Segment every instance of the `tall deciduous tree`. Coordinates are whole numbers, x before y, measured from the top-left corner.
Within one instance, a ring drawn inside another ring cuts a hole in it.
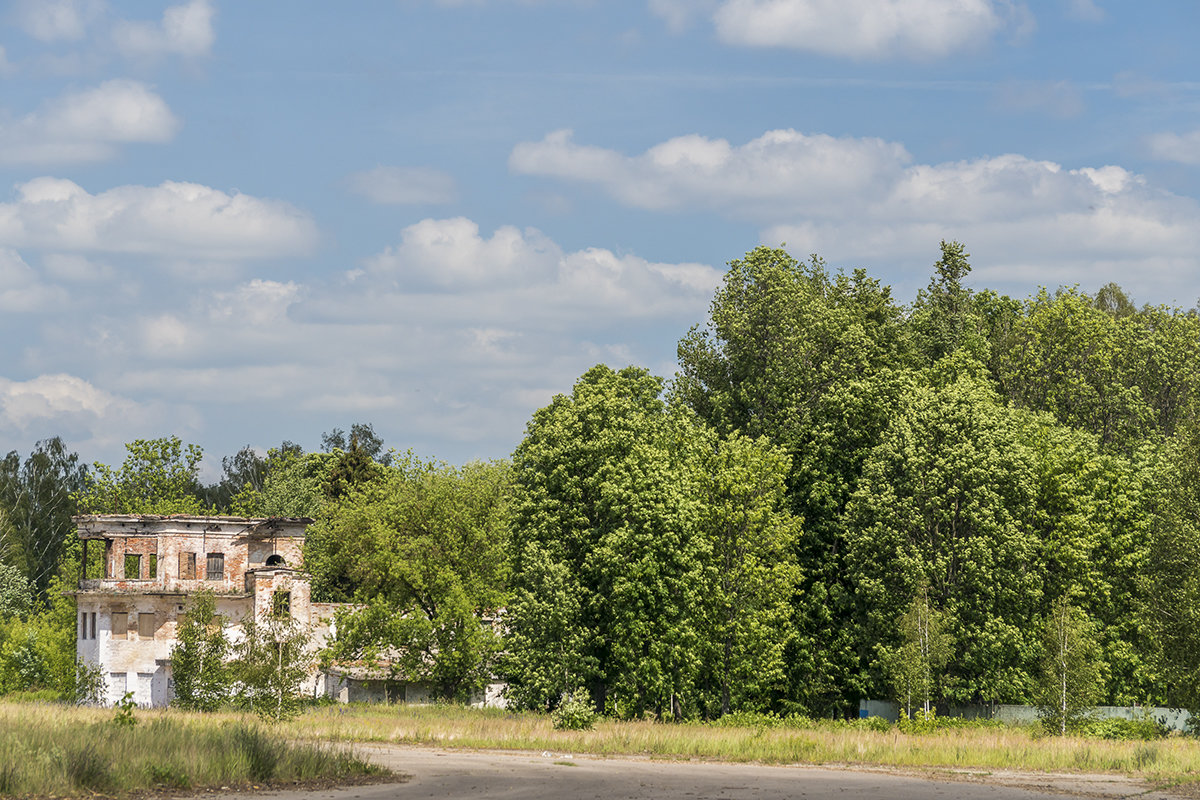
[[[694,480],[681,466],[680,450],[689,444],[687,428],[661,401],[662,381],[642,369],[596,366],[580,377],[570,396],[558,395],[550,405],[536,412],[514,457],[515,503],[515,595],[508,611],[511,691],[517,703],[529,707],[547,707],[580,684],[585,685],[597,710],[638,715],[649,709],[663,715],[682,702],[698,671],[696,609],[701,604],[703,541],[697,534]],[[572,595],[578,599],[555,617],[553,630],[539,629],[550,602],[547,591]],[[555,638],[564,632],[581,650],[564,653]]]
[[[1014,415],[998,401],[988,385],[968,371],[942,386],[916,387],[906,395],[881,443],[872,451],[848,516],[846,564],[857,593],[860,646],[865,658],[879,644],[890,645],[897,641],[892,609],[905,606],[922,585],[928,587],[929,601],[948,613],[957,651],[952,667],[953,695],[962,700],[992,702],[1027,693],[1033,641],[1027,623],[1041,606],[1041,579],[1035,567],[1040,545],[1031,528],[1034,488],[1033,470]],[[869,674],[866,684],[877,690],[879,674]]]
[[[1099,649],[1094,637],[1094,625],[1087,615],[1073,605],[1063,596],[1054,602],[1042,626],[1042,651],[1041,666],[1036,696],[1039,714],[1046,728],[1062,736],[1080,720],[1095,703],[1100,693],[1102,683],[1099,671]]]
[[[125,445],[127,455],[120,468],[114,469],[100,462],[95,463],[95,472],[78,498],[79,510],[85,513],[163,514],[199,514],[208,510],[200,497],[202,491],[198,478],[199,464],[204,453],[197,444],[184,445],[177,436],[148,440],[139,439]]]
[[[314,596],[323,600],[356,601],[364,606],[344,612],[338,622],[339,634],[326,656],[331,659],[387,660],[399,678],[432,682],[443,698],[463,698],[487,682],[500,644],[489,622],[506,601],[508,528],[508,465],[497,463],[472,463],[460,468],[418,460],[408,454],[379,480],[368,484],[328,510],[306,537],[305,564],[312,574]]]
[[[20,570],[33,588],[35,600],[45,603],[49,583],[58,571],[74,538],[73,516],[76,512],[75,494],[85,486],[87,470],[75,453],[69,452],[61,439],[56,437],[39,442],[23,463],[16,451],[10,452],[0,463],[0,509],[4,511],[5,524],[0,527],[0,557]]]
[[[210,591],[196,593],[192,598],[186,615],[178,626],[176,641],[170,656],[172,675],[175,686],[174,705],[188,710],[215,711],[230,699],[232,679],[227,659],[230,653],[230,643],[225,631],[225,618],[216,613],[215,597]]]
[[[945,668],[955,652],[953,640],[947,629],[946,615],[931,605],[927,587],[922,586],[896,623],[900,636],[900,643],[896,648],[882,650],[883,668],[893,688],[893,697],[911,716],[914,703],[920,704],[925,714],[929,714],[943,682]]]
[[[732,262],[711,306],[708,325],[693,329],[678,345],[680,372],[672,390],[674,395],[722,435],[765,436],[792,457],[788,489],[789,508],[804,521],[804,532],[797,542],[797,559],[805,568],[801,587],[795,595],[793,627],[797,634],[787,653],[791,671],[789,695],[798,703],[798,710],[822,714],[855,706],[862,689],[854,683],[858,660],[850,624],[852,591],[846,580],[842,514],[858,482],[864,459],[885,427],[904,383],[903,370],[914,363],[914,354],[901,312],[885,287],[861,270],[831,277],[818,257],[802,264],[782,250],[761,247]]]

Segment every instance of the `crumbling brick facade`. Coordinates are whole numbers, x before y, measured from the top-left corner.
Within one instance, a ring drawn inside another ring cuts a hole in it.
[[[259,619],[284,607],[295,620],[314,632],[312,647],[320,647],[331,633],[332,605],[323,605],[314,614],[309,581],[301,567],[304,530],[310,519],[172,516],[92,515],[75,518],[86,556],[102,547],[103,577],[81,578],[77,593],[77,656],[83,662],[99,667],[107,684],[104,700],[111,705],[130,691],[138,705],[167,705],[174,694],[169,661],[179,622],[188,609],[188,596],[203,589],[214,592],[218,612],[231,622],[227,631],[234,642],[241,637],[241,621],[253,615]],[[309,689],[323,691],[323,683],[314,672]]]

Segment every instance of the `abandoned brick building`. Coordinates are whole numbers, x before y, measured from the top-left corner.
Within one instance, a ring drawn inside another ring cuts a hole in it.
[[[312,649],[323,647],[333,633],[336,604],[311,602],[310,580],[302,568],[303,539],[309,518],[253,518],[206,516],[90,515],[74,519],[84,548],[84,565],[102,560],[102,577],[82,577],[77,592],[77,659],[99,668],[107,684],[103,701],[110,706],[132,691],[134,703],[145,706],[168,705],[174,694],[170,661],[179,622],[189,608],[189,596],[204,589],[214,593],[217,612],[227,620],[226,630],[232,642],[241,639],[241,620],[285,611],[308,631]],[[400,681],[385,668],[368,668],[360,664],[335,665],[325,673],[313,671],[302,690],[309,696],[327,696],[343,702],[428,702],[432,687],[419,681]],[[475,705],[504,705],[503,683],[494,682],[472,699]]]
[[[230,621],[228,631],[232,640],[240,638],[240,620],[283,609],[312,632],[312,647],[319,647],[327,639],[335,605],[311,603],[309,578],[300,570],[304,531],[309,519],[173,516],[92,515],[75,518],[87,562],[95,547],[103,548],[103,577],[81,578],[77,593],[77,658],[100,669],[107,686],[105,701],[111,705],[130,691],[138,705],[166,705],[174,695],[169,663],[179,621],[187,610],[189,594],[206,589],[215,593],[217,612]],[[314,672],[305,688],[309,694],[324,693],[324,677]]]

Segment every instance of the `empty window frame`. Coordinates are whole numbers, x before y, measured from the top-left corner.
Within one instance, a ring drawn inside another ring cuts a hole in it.
[[[207,557],[207,561],[206,580],[224,580],[224,553],[209,553]]]
[[[196,553],[188,552],[179,553],[179,575],[181,580],[192,580],[196,579],[196,565],[197,557]]]
[[[97,612],[90,612],[90,638],[95,639],[97,635]]]
[[[80,615],[79,639],[88,639],[88,612],[81,612]]]
[[[272,615],[277,618],[285,619],[290,617],[290,607],[291,595],[290,591],[276,591],[272,598]]]
[[[141,575],[141,556],[137,554],[126,554],[124,557],[124,578],[127,580],[133,580],[140,579]]]
[[[111,630],[113,639],[123,638],[127,638],[128,626],[128,612],[117,612],[115,611],[111,613]]]
[[[158,563],[158,557],[156,553],[147,554],[147,575],[149,579],[157,579]]]
[[[156,615],[153,613],[138,613],[138,636],[142,639],[153,639],[156,625]]]

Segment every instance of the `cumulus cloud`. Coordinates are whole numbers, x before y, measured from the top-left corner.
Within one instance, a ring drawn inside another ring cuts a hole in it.
[[[897,58],[923,60],[940,58],[978,46],[1005,29],[1021,33],[1032,25],[1032,18],[1025,7],[1010,0],[721,0],[711,15],[718,38],[730,44],[755,47],[782,47],[830,56],[866,60]],[[677,0],[650,0],[650,10],[664,19],[672,29],[682,29],[702,8]]]
[[[1013,154],[936,164],[917,164],[901,145],[878,140],[804,135],[791,131],[772,131],[742,146],[695,136],[673,139],[636,156],[575,144],[567,133],[555,133],[540,142],[517,145],[510,162],[515,171],[570,179],[597,185],[625,204],[646,208],[709,208],[728,216],[748,219],[763,226],[762,240],[773,245],[786,241],[796,252],[818,252],[834,260],[865,260],[873,264],[923,265],[940,238],[962,239],[1000,281],[1058,283],[1120,281],[1133,290],[1171,296],[1177,291],[1180,271],[1194,271],[1194,254],[1200,250],[1200,207],[1195,200],[1155,188],[1140,176],[1114,165],[1074,168]]]
[[[132,143],[163,143],[171,140],[181,125],[163,99],[144,84],[128,80],[110,80],[90,89],[66,94],[46,103],[36,111],[10,123],[0,123],[0,164],[41,164],[97,161],[115,156],[117,145]]]
[[[419,318],[447,313],[457,317],[450,309],[472,295],[481,298],[478,307],[472,306],[467,319],[561,319],[582,309],[600,310],[610,318],[625,318],[703,308],[720,279],[720,273],[707,265],[654,263],[633,255],[619,255],[601,247],[568,252],[537,230],[502,226],[485,238],[474,221],[462,218],[426,219],[402,230],[400,243],[367,260],[365,273],[354,278],[395,291]],[[431,290],[444,293],[444,298],[430,297]]]
[[[351,174],[346,180],[349,190],[377,204],[397,205],[446,204],[456,200],[457,190],[453,176],[432,168],[418,167],[379,166],[372,169]]]
[[[88,252],[137,254],[167,259],[225,261],[275,257],[308,253],[316,243],[316,228],[310,217],[287,203],[236,193],[231,194],[199,184],[168,181],[154,187],[127,184],[93,195],[70,180],[42,176],[18,186],[15,202],[0,203],[0,240],[14,247],[36,247],[58,252]]]
[[[123,416],[135,410],[137,406],[131,401],[98,388],[88,381],[72,375],[59,373],[43,375],[26,381],[15,381],[0,377],[0,417],[5,428],[23,430],[49,423],[68,422],[73,428],[84,418],[92,421],[109,420]]]
[[[186,3],[170,6],[164,10],[161,22],[121,21],[115,24],[112,31],[112,38],[119,52],[128,57],[139,58],[152,58],[167,55],[179,55],[185,57],[195,57],[208,55],[215,40],[213,25],[215,10],[209,0],[192,0]]]
[[[1081,21],[1092,22],[1099,22],[1104,20],[1107,15],[1104,9],[1099,6],[1092,0],[1066,0],[1067,10],[1068,15],[1073,18]]]
[[[15,7],[15,18],[18,25],[30,36],[43,42],[66,41],[76,41],[85,37],[89,26],[105,11],[106,5],[102,0],[20,0]]]
[[[12,314],[43,312],[58,307],[64,306],[67,302],[67,293],[60,287],[46,285],[34,271],[15,250],[0,247],[0,311]]]
[[[673,138],[631,158],[612,150],[576,144],[570,130],[553,131],[540,142],[518,144],[510,154],[510,169],[521,174],[552,176],[597,184],[625,204],[648,209],[678,208],[697,204],[731,210],[749,218],[816,211],[847,201],[855,202],[882,181],[897,181],[911,158],[904,146],[875,138],[838,138],[822,134],[808,135],[788,129],[770,131],[744,145],[732,146],[727,140],[691,135]]]
[[[1183,133],[1166,132],[1153,135],[1147,138],[1147,149],[1152,157],[1160,160],[1192,165],[1200,165],[1200,128],[1192,131]]]

